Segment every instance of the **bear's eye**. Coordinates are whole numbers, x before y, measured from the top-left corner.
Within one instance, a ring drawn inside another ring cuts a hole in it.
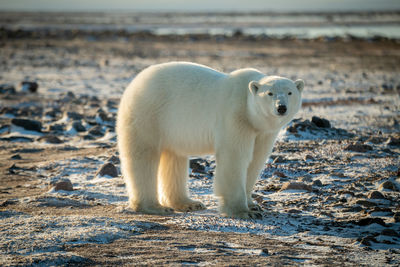
[[[289,92],[288,95],[292,95],[292,92]]]
[[[270,96],[273,96],[273,93],[272,92],[268,92],[269,97]]]

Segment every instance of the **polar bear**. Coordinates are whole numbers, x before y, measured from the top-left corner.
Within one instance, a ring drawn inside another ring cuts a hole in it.
[[[275,139],[280,129],[290,121],[301,106],[301,94],[305,83],[301,79],[294,81],[276,76],[267,76],[254,69],[240,69],[229,74],[223,73],[199,64],[184,62],[171,62],[152,66],[138,74],[125,91],[121,99],[118,112],[116,129],[123,176],[125,181],[129,197],[129,206],[135,211],[150,214],[169,214],[175,211],[190,211],[206,209],[202,203],[189,198],[187,182],[188,178],[188,156],[215,153],[217,166],[214,184],[214,191],[219,200],[219,211],[224,216],[239,218],[260,218],[262,210],[252,200],[252,190],[258,176],[272,150]]]

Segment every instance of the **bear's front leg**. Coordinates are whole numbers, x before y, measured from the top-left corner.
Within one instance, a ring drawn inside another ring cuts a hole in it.
[[[216,163],[217,163],[215,180],[214,185],[215,193],[219,198],[219,210],[222,215],[228,217],[247,219],[251,218],[256,219],[261,219],[263,214],[259,211],[251,210],[248,207],[246,189],[246,184],[247,170],[251,159],[252,153],[253,145],[243,146],[237,149],[223,149],[216,152]]]

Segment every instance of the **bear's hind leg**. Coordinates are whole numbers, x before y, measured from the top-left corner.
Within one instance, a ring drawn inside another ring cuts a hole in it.
[[[166,206],[178,211],[186,212],[206,209],[205,205],[198,201],[193,200],[189,198],[188,187],[188,158],[183,156],[179,156],[172,152],[168,151],[164,151],[161,155],[160,163],[158,173],[159,192],[161,197],[161,203]]]
[[[122,171],[126,185],[129,197],[129,207],[135,211],[148,214],[165,215],[173,213],[171,208],[164,207],[159,204],[157,190],[157,170],[160,158],[160,153],[156,150],[146,147],[139,147],[134,144],[129,144],[125,146],[120,146],[121,159],[122,167]]]

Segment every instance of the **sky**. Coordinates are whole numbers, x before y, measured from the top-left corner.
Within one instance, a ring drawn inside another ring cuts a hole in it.
[[[244,0],[144,0],[0,0],[0,11],[238,11],[300,11],[349,11],[372,10],[400,10],[400,0]]]

